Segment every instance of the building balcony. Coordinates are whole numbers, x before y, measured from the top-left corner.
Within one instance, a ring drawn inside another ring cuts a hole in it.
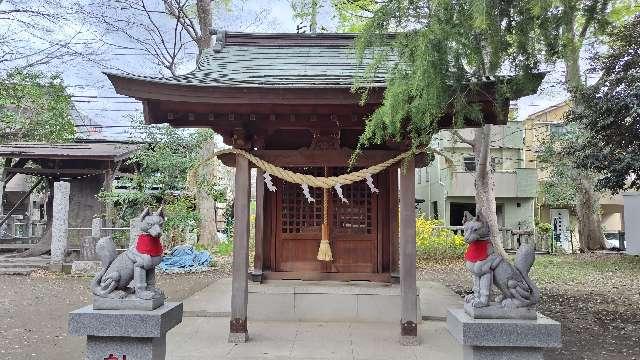
[[[537,170],[532,168],[520,168],[515,170],[501,171],[495,171],[495,190],[497,198],[511,197],[524,198],[537,196]],[[454,171],[448,187],[448,196],[463,197],[471,197],[475,196],[475,172]]]

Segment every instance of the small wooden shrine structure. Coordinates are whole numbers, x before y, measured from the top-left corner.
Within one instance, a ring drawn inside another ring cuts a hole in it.
[[[258,34],[217,32],[215,46],[204,53],[196,69],[188,74],[164,78],[107,74],[117,92],[142,101],[146,124],[168,123],[176,127],[207,127],[222,135],[226,145],[247,151],[261,159],[296,172],[320,176],[341,174],[347,171],[348,162],[362,132],[366,118],[381,104],[385,87],[385,73],[373,79],[369,96],[363,105],[351,89],[356,73],[363,70],[355,64],[352,34]],[[256,247],[252,279],[365,280],[390,283],[394,277],[399,277],[402,299],[401,330],[402,336],[417,336],[415,213],[414,168],[416,159],[409,159],[398,177],[399,163],[372,177],[380,193],[372,193],[364,181],[344,186],[343,191],[348,203],[343,203],[333,190],[329,203],[330,237],[333,261],[319,261],[316,257],[321,236],[322,210],[322,188],[310,188],[311,195],[320,201],[308,203],[299,186],[274,178],[275,192],[266,191],[262,170],[258,169],[256,179]],[[234,246],[232,300],[230,335],[246,335],[250,180],[250,163],[244,156],[233,155],[222,159],[225,164],[235,167]],[[378,164],[408,150],[408,143],[389,143],[364,150],[355,164],[356,169]],[[482,83],[483,91],[471,95],[484,111],[484,123],[497,124],[499,116],[494,112],[495,82]],[[451,113],[441,118],[441,127],[451,126]]]
[[[102,214],[105,209],[97,197],[98,193],[103,189],[109,189],[116,173],[122,162],[140,149],[140,145],[127,143],[113,142],[94,142],[80,143],[71,143],[50,144],[44,143],[9,143],[0,145],[0,158],[4,158],[4,166],[0,178],[0,204],[2,204],[4,186],[18,174],[23,174],[35,177],[37,180],[27,193],[23,194],[19,202],[27,200],[30,194],[41,182],[45,182],[49,190],[49,198],[46,204],[46,212],[49,225],[52,215],[53,183],[61,180],[68,181],[71,187],[70,200],[69,227],[85,227],[90,225],[94,216]],[[42,248],[38,249],[38,245],[31,251],[35,253],[42,253],[49,250],[50,242],[50,225],[46,230],[41,241]],[[19,209],[18,204],[14,204],[5,214],[0,207],[0,221],[11,216],[13,211]],[[18,248],[19,245],[6,245],[0,244],[0,248]],[[33,246],[22,246],[25,248]]]

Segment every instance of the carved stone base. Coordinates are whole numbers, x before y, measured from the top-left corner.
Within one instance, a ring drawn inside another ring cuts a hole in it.
[[[182,321],[182,303],[168,303],[152,311],[128,310],[96,310],[89,305],[70,313],[68,327],[69,335],[87,337],[87,348],[85,360],[99,360],[116,357],[121,360],[126,354],[127,359],[144,360],[164,360],[166,347],[166,333]]]
[[[154,310],[160,307],[164,304],[164,296],[146,300],[137,298],[134,294],[130,294],[123,299],[116,299],[100,297],[94,295],[93,300],[93,310],[136,310],[149,311]]]
[[[509,319],[532,320],[537,320],[537,314],[536,307],[518,308],[506,308],[498,303],[490,303],[490,305],[486,307],[481,307],[477,308],[473,307],[471,303],[464,303],[464,309],[466,314],[475,319]]]
[[[464,348],[464,360],[542,360],[544,348],[557,348],[561,346],[561,327],[559,323],[542,315],[534,320],[508,319],[473,319],[462,309],[449,309],[447,320],[447,328],[450,333]]]

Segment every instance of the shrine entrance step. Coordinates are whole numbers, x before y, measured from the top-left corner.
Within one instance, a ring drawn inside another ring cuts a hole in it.
[[[273,321],[318,321],[341,322],[386,322],[397,323],[400,318],[400,312],[401,302],[399,285],[355,281],[347,282],[317,281],[276,280],[265,282],[261,284],[249,284],[249,295],[248,318],[256,320]]]

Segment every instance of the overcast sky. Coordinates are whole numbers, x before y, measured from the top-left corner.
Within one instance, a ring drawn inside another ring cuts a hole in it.
[[[99,46],[101,55],[89,60],[76,60],[44,68],[47,72],[61,72],[65,82],[73,96],[74,102],[79,111],[94,122],[102,126],[103,134],[110,138],[128,138],[131,134],[131,117],[141,112],[140,102],[124,97],[118,97],[103,72],[125,72],[148,75],[159,75],[162,69],[153,64],[153,58],[140,50],[111,47],[105,44],[127,44],[127,40],[122,33],[108,33],[80,17],[60,24],[57,28],[58,36],[78,33],[89,46]],[[296,26],[288,0],[236,0],[231,12],[219,13],[214,28],[232,31],[265,32],[296,32]],[[556,66],[542,84],[539,94],[518,100],[519,109],[518,118],[523,119],[528,115],[566,99],[566,94],[558,84],[562,82],[563,73],[561,66]],[[321,9],[319,23],[330,31],[335,30],[335,22],[329,8]],[[178,71],[184,73],[189,71],[194,67],[195,49],[191,49]],[[99,13],[117,12],[120,10],[116,7],[111,9],[99,8],[95,10]],[[172,27],[172,19],[165,17],[166,27],[168,32]],[[88,3],[96,3],[88,0],[82,0]],[[31,36],[30,41],[37,43]],[[32,0],[36,2],[45,0]]]

